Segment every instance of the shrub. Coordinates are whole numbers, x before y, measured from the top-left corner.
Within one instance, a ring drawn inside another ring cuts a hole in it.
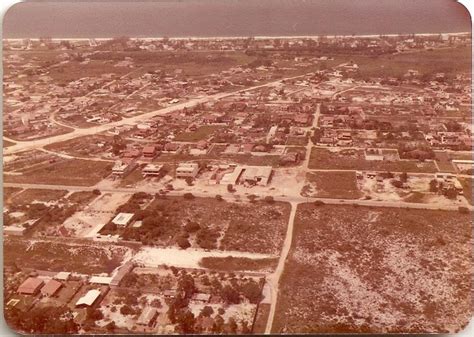
[[[184,198],[190,200],[190,199],[194,199],[194,195],[191,193],[185,193],[183,196]]]
[[[468,208],[463,206],[460,206],[458,209],[459,212],[463,214],[469,214],[469,212],[470,212]]]
[[[231,193],[235,192],[235,190],[232,184],[228,184],[227,187],[227,191]]]
[[[97,195],[101,195],[101,193],[99,189],[94,189],[92,192],[93,194],[99,196]]]
[[[188,239],[184,237],[179,237],[177,241],[178,246],[182,249],[186,249],[190,247],[191,245],[188,240]]]
[[[315,205],[313,206],[322,206],[326,204],[324,202],[320,200],[316,200],[313,204]]]
[[[274,203],[274,198],[271,196],[267,196],[264,198],[265,202],[270,203]]]
[[[216,200],[221,201],[223,201],[224,200],[222,196],[221,195],[217,195],[215,196]]]

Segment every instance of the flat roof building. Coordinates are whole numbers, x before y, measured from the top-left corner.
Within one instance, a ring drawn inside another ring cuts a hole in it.
[[[116,215],[116,217],[111,222],[118,226],[123,226],[123,227],[128,225],[132,219],[134,215],[133,213],[120,213]]]
[[[265,186],[269,183],[273,170],[271,166],[246,166],[241,178],[244,184],[256,185]]]
[[[142,173],[144,177],[153,176],[159,176],[163,167],[163,165],[149,164],[148,164],[142,169]]]
[[[155,322],[158,315],[158,313],[156,309],[148,306],[143,310],[138,319],[137,322],[138,325],[147,326],[152,326],[154,322]]]
[[[189,177],[194,178],[197,176],[199,169],[199,165],[196,163],[180,163],[176,169],[176,177],[179,178],[185,178]]]

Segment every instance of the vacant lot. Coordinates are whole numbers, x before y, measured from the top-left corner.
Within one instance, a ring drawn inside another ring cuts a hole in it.
[[[17,195],[12,198],[12,203],[19,204],[29,204],[33,202],[47,202],[56,201],[60,199],[66,195],[68,191],[60,190],[55,190],[33,189],[28,189]]]
[[[279,254],[286,230],[290,206],[285,203],[276,203],[270,204],[262,201],[251,203],[234,203],[217,200],[213,198],[157,198],[143,210],[139,211],[139,205],[129,205],[125,208],[120,206],[120,211],[137,212],[136,219],[142,221],[142,227],[129,227],[121,230],[112,224],[108,224],[103,230],[102,234],[111,234],[118,233],[127,239],[140,241],[145,244],[163,246],[179,245],[184,248],[189,245],[197,248],[229,250],[273,254]]]
[[[471,266],[471,215],[444,211],[362,207],[303,204],[298,207],[295,223],[295,232],[291,250],[281,281],[281,285],[273,331],[291,333],[354,333],[358,332],[377,333],[389,333],[454,332],[464,327],[470,319],[472,306],[470,297],[472,277]]]
[[[175,139],[177,141],[195,142],[208,139],[214,132],[223,127],[219,126],[211,125],[205,125],[207,126],[202,126],[198,128],[195,131],[185,132],[177,135]]]
[[[21,268],[29,268],[53,271],[65,271],[91,274],[104,272],[109,273],[120,265],[125,255],[131,250],[127,247],[109,246],[98,247],[90,243],[86,244],[67,244],[59,242],[43,241],[34,241],[28,242],[21,240],[10,238],[4,241],[4,264],[7,266],[15,265]]]
[[[309,197],[331,198],[344,199],[359,199],[362,195],[357,184],[355,172],[348,172],[343,171],[339,172],[316,172],[307,174],[307,183],[303,188],[302,195]]]
[[[5,175],[4,178],[5,182],[18,183],[34,183],[41,184],[64,185],[69,185],[90,186],[94,185],[104,178],[110,171],[112,163],[108,162],[82,160],[78,159],[72,159],[70,160],[60,160],[46,167],[42,167],[28,171],[28,174],[16,175]]]
[[[309,168],[314,169],[328,169],[351,170],[373,170],[377,171],[412,172],[436,172],[437,170],[435,166],[432,162],[423,162],[407,160],[395,161],[371,161],[365,160],[363,151],[357,150],[346,150],[330,151],[329,149],[321,148],[313,148],[310,157]]]

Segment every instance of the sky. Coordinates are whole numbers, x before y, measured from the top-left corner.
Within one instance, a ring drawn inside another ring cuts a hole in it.
[[[40,0],[18,3],[10,8],[5,15],[3,22],[3,38],[68,37],[74,38],[111,37],[125,36],[134,37],[181,37],[192,36],[201,37],[224,36],[277,36],[377,34],[461,32],[471,30],[470,16],[466,9],[454,0],[276,0],[217,0],[107,1],[100,0],[90,1],[47,1]]]

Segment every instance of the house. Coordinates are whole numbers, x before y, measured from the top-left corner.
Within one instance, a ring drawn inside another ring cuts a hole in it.
[[[192,300],[196,302],[207,303],[210,301],[211,296],[210,294],[200,293],[196,293],[192,296]]]
[[[21,226],[4,226],[3,229],[3,233],[7,235],[22,236],[26,230],[27,229]]]
[[[124,177],[130,173],[137,165],[135,162],[126,163],[125,161],[119,161],[116,161],[112,169],[112,176],[115,177]]]
[[[158,316],[158,312],[155,308],[147,306],[141,313],[137,321],[138,326],[139,325],[151,327],[155,323],[156,319]]]
[[[133,213],[119,213],[112,221],[112,223],[118,226],[124,227],[128,225],[132,219],[134,215]]]
[[[131,261],[127,262],[122,266],[120,267],[112,278],[111,283],[110,281],[110,286],[119,286],[120,282],[122,281],[123,277],[132,271],[135,266]]]
[[[142,169],[142,173],[144,177],[152,176],[159,176],[163,167],[163,165],[152,164],[148,164]]]
[[[70,279],[71,273],[69,272],[58,272],[53,278],[57,280],[66,281]]]
[[[196,163],[180,163],[176,169],[176,177],[179,178],[186,178],[191,177],[189,178],[194,178],[197,176],[199,169],[199,165]]]
[[[49,279],[51,280],[47,281],[43,288],[41,288],[41,292],[43,296],[53,297],[60,289],[63,285],[62,283],[53,279]]]
[[[142,151],[142,154],[144,158],[146,158],[153,159],[157,154],[157,150],[155,146],[145,146]]]
[[[168,152],[177,152],[180,148],[181,145],[178,143],[168,143],[164,145],[164,150]]]
[[[75,303],[76,307],[90,307],[94,305],[97,301],[101,294],[100,290],[94,289],[92,289],[87,292],[84,296],[80,297],[78,301]]]
[[[109,285],[112,279],[111,277],[97,276],[93,276],[89,279],[89,283],[92,284]]]
[[[280,157],[280,165],[287,165],[294,164],[298,163],[300,156],[299,152],[288,152],[290,153],[286,153]]]
[[[19,294],[32,295],[36,295],[40,290],[44,283],[43,280],[37,278],[31,277],[30,277],[24,281],[19,287],[17,291]]]
[[[208,145],[207,141],[203,140],[197,142],[196,147],[201,150],[205,150],[208,146]]]

